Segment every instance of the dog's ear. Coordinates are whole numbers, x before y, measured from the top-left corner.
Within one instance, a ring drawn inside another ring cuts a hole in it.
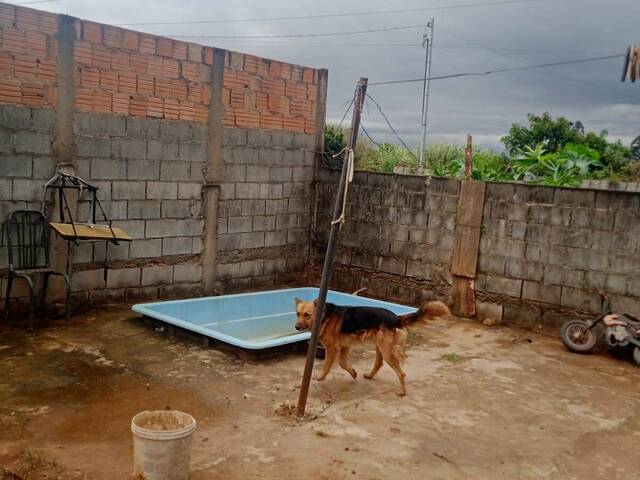
[[[295,297],[295,302],[296,306],[301,303],[304,301],[300,299],[301,298]]]
[[[313,303],[315,308],[316,306],[317,308],[318,301],[317,297],[316,299],[314,299]]]

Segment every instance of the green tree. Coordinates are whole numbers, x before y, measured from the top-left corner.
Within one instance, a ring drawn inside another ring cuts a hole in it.
[[[346,146],[344,134],[344,130],[333,125],[325,125],[324,132],[324,146],[325,154],[330,157],[338,153]]]

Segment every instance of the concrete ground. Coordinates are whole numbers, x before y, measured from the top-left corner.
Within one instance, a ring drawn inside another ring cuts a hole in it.
[[[315,419],[299,423],[292,416],[304,361],[303,354],[290,354],[266,360],[246,360],[229,353],[184,340],[174,340],[153,330],[124,307],[73,318],[71,325],[57,324],[32,335],[13,327],[0,333],[0,478],[15,479],[125,479],[130,477],[132,458],[131,417],[140,410],[172,407],[192,413],[199,422],[193,447],[192,479],[393,479],[637,479],[640,438],[639,370],[627,361],[603,355],[580,356],[566,352],[557,340],[521,330],[486,326],[462,320],[439,321],[414,328],[408,341],[408,395],[402,399],[394,395],[395,375],[385,366],[373,382],[361,378],[375,356],[369,346],[355,351],[353,362],[360,375],[355,382],[344,370],[336,369],[325,381],[312,386],[309,411]]]

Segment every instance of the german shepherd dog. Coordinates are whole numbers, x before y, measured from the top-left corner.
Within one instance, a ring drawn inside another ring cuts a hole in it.
[[[394,370],[398,377],[400,385],[396,392],[398,396],[406,395],[405,382],[406,375],[401,367],[406,357],[404,349],[407,335],[406,327],[417,321],[443,317],[450,314],[449,308],[444,303],[437,301],[430,301],[413,313],[399,316],[384,308],[356,306],[339,306],[326,302],[325,313],[321,327],[319,339],[326,349],[325,359],[320,371],[314,378],[319,381],[324,380],[330,371],[336,358],[339,357],[339,365],[355,379],[358,374],[348,361],[351,346],[358,343],[374,343],[376,347],[376,358],[372,370],[363,376],[367,379],[372,379],[383,365],[383,360]],[[297,320],[295,326],[297,330],[311,330],[316,315],[317,299],[309,302],[295,298]]]

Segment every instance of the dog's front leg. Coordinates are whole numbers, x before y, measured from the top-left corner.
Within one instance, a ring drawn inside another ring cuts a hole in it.
[[[333,348],[325,347],[325,359],[322,366],[319,374],[314,377],[315,380],[320,381],[324,380],[330,371],[337,355],[337,349]]]

